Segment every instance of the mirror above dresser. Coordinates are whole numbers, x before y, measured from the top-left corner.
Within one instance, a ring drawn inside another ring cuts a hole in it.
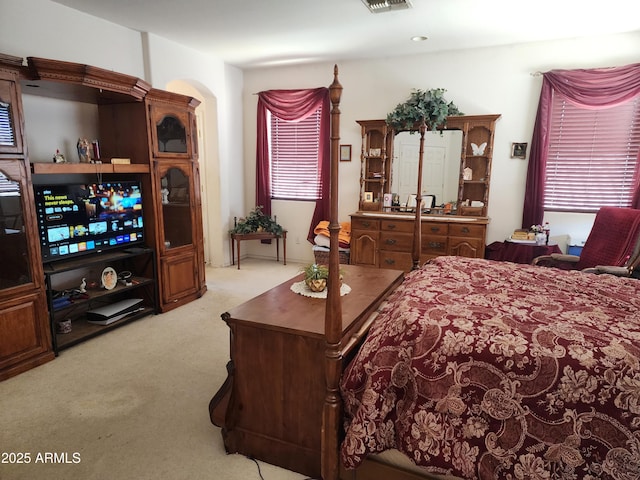
[[[421,194],[425,196],[424,207],[430,208],[429,214],[440,213],[477,216],[486,216],[488,207],[495,124],[501,115],[465,115],[448,117],[446,127],[438,131],[426,131],[424,138],[423,172]],[[411,196],[417,193],[417,183],[420,135],[416,132],[396,132],[383,120],[362,120],[357,122],[361,127],[362,139],[359,211],[398,212],[412,210]]]
[[[422,204],[419,262],[423,263],[431,258],[442,255],[451,255],[484,258],[491,171],[495,125],[501,115],[448,116],[446,129],[434,132],[427,131],[424,135],[421,190]],[[382,120],[359,121],[362,131],[361,167],[359,211],[351,215],[351,264],[409,271],[413,265],[414,228],[416,213],[411,197],[416,197],[420,154],[420,134],[403,131],[398,134]]]

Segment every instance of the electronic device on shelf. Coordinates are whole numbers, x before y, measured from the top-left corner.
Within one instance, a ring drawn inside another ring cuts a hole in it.
[[[98,183],[46,185],[34,185],[35,200],[43,262],[51,262],[85,254],[120,248],[131,248],[144,245],[143,199],[140,181],[109,181]]]
[[[86,312],[87,320],[91,323],[101,325],[108,325],[123,318],[127,315],[142,309],[143,298],[132,298],[131,299],[127,299],[94,309]]]

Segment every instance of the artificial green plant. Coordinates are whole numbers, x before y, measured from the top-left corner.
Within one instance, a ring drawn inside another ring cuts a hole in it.
[[[428,129],[433,130],[446,125],[446,120],[449,115],[464,115],[453,102],[447,102],[444,97],[445,89],[440,88],[427,90],[414,89],[406,101],[397,105],[394,110],[387,115],[386,123],[397,131],[407,130],[411,131],[416,130],[417,126],[421,124],[423,119]]]

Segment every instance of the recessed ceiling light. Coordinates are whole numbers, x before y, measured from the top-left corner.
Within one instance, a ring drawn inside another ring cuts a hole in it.
[[[429,38],[426,36],[414,36],[410,38],[412,39],[411,40],[416,42],[425,41]]]

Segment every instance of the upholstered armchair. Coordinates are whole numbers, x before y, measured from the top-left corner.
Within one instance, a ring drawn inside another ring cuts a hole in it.
[[[532,265],[551,266],[566,269],[574,269],[594,273],[606,273],[621,276],[630,276],[640,259],[640,210],[628,208],[602,207],[596,215],[592,228],[581,252],[580,256],[565,254],[554,254],[537,257],[532,261]]]

